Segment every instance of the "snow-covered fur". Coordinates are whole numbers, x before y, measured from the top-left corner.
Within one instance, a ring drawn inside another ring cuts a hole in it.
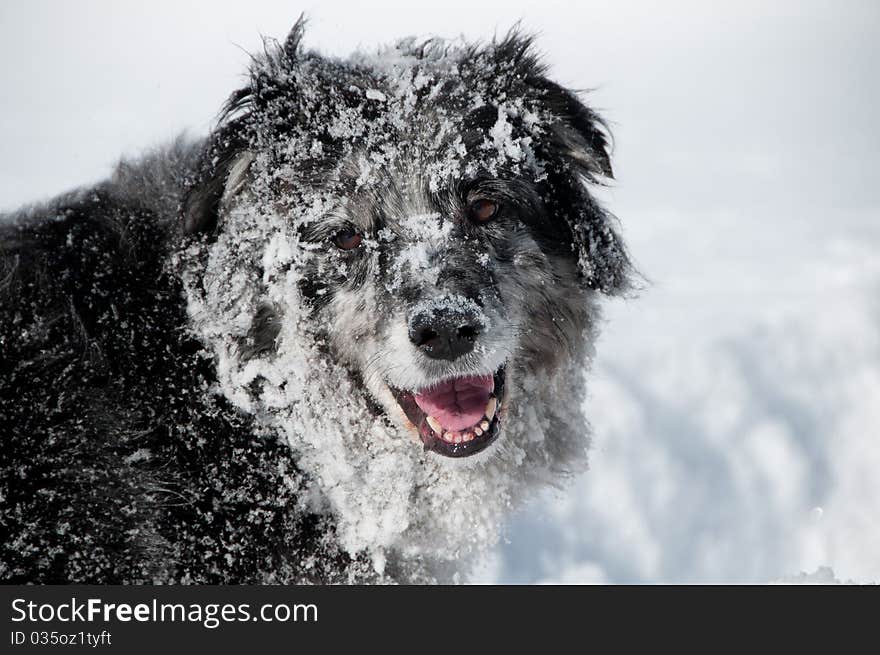
[[[580,404],[598,316],[597,297],[626,290],[630,264],[609,216],[590,196],[587,186],[611,175],[604,125],[574,94],[548,80],[528,38],[516,32],[486,45],[409,39],[376,53],[335,60],[301,49],[301,21],[283,44],[269,43],[254,60],[248,85],[232,95],[214,132],[203,142],[178,142],[139,161],[123,163],[110,181],[4,218],[0,240],[0,408],[3,542],[0,575],[7,582],[279,582],[426,581],[451,579],[498,538],[505,512],[542,484],[554,484],[584,466],[589,429]],[[469,457],[448,458],[428,447],[400,403],[400,395],[460,376],[498,374],[503,371],[497,437]],[[414,316],[439,311],[468,314],[476,326],[471,350],[458,358],[428,358],[412,338]],[[468,213],[476,197],[497,210],[484,224]]]

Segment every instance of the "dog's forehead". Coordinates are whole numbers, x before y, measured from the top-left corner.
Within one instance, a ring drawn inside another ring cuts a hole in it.
[[[421,108],[404,107],[405,101],[385,99],[383,108],[386,119],[368,126],[359,138],[346,145],[339,170],[341,178],[361,206],[369,206],[388,217],[425,216],[437,211],[446,211],[477,179],[498,178],[524,178],[538,182],[544,173],[544,164],[536,154],[535,147],[538,133],[526,119],[524,129],[522,103],[472,106],[464,109],[458,107],[447,110],[441,105]],[[406,120],[406,130],[393,129],[394,124]]]
[[[385,173],[398,174],[415,171],[427,178],[432,191],[436,191],[441,177],[452,178],[483,169],[495,174],[499,167],[528,168],[540,173],[541,164],[536,161],[534,143],[543,135],[552,116],[542,110],[535,96],[521,80],[508,80],[510,71],[489,67],[477,73],[464,64],[462,51],[447,49],[436,57],[416,58],[382,54],[358,68],[358,76],[345,82],[332,82],[324,75],[317,76],[310,96],[320,98],[324,112],[312,114],[322,124],[313,126],[311,133],[326,131],[356,163],[360,180],[373,184]]]
[[[323,204],[327,196],[353,197],[365,190],[372,193],[369,204],[394,215],[444,212],[451,196],[476,178],[528,177],[537,182],[544,178],[551,150],[546,147],[554,117],[524,73],[513,64],[498,59],[491,48],[484,51],[448,42],[425,45],[406,42],[369,56],[359,53],[348,61],[309,55],[281,61],[269,58],[255,69],[252,83],[238,106],[245,114],[250,148],[262,154],[256,173],[266,181],[267,195],[310,208]],[[434,202],[424,202],[426,193]]]

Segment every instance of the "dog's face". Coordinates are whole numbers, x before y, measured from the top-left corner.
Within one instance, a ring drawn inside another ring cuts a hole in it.
[[[571,332],[583,328],[586,303],[572,304],[571,299],[581,295],[574,284],[575,270],[570,257],[555,257],[542,251],[530,226],[539,224],[543,210],[535,189],[526,179],[458,176],[439,181],[433,191],[415,161],[392,163],[364,197],[353,197],[316,231],[331,230],[330,248],[312,270],[321,292],[327,294],[328,333],[335,352],[357,372],[388,415],[427,450],[446,457],[469,457],[487,448],[500,435],[517,370],[552,370],[560,358],[572,355],[570,345],[582,339]],[[325,272],[345,270],[339,278]]]
[[[471,135],[463,125],[469,114],[431,109],[408,117],[417,135],[433,135],[452,122],[450,143],[421,143],[398,134],[392,135],[398,148],[374,171],[367,151],[354,149],[343,165],[342,186],[352,191],[340,195],[338,204],[302,231],[302,240],[312,248],[303,270],[302,289],[325,329],[334,355],[354,370],[390,418],[428,451],[447,457],[467,457],[483,451],[500,436],[514,384],[507,382],[522,373],[554,372],[560,361],[577,354],[588,319],[584,290],[579,287],[575,256],[566,235],[555,233],[537,184],[529,173],[515,169],[487,171],[480,153],[454,152],[464,134],[468,142],[479,143],[487,131],[476,128]],[[446,165],[441,175],[430,172],[438,161]]]
[[[234,95],[184,208],[187,230],[205,235],[192,246],[185,276],[195,328],[216,353],[222,391],[236,403],[284,431],[316,485],[315,503],[334,512],[354,549],[407,543],[440,548],[487,524],[512,500],[517,481],[546,478],[551,470],[567,469],[586,444],[586,425],[579,407],[595,321],[597,292],[617,293],[626,286],[629,262],[607,215],[591,198],[585,184],[611,172],[600,120],[572,94],[546,79],[530,51],[529,40],[515,35],[484,47],[408,41],[378,55],[340,62],[301,52],[299,25],[288,40],[255,63],[250,86]],[[448,466],[452,459],[478,462],[474,466]],[[384,504],[372,496],[395,496]],[[400,478],[392,485],[379,476]]]

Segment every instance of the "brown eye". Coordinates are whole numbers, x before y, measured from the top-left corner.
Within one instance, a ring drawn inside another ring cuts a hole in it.
[[[496,216],[499,209],[499,205],[493,201],[484,198],[476,200],[469,205],[469,216],[474,222],[481,223],[487,222]]]
[[[336,234],[333,239],[334,244],[339,248],[345,250],[352,250],[358,247],[361,243],[363,239],[363,235],[351,229],[344,229]]]

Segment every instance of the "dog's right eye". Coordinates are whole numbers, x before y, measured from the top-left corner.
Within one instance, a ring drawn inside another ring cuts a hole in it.
[[[334,245],[343,250],[352,250],[358,247],[361,243],[363,239],[363,235],[349,228],[346,228],[336,233],[333,238]]]

